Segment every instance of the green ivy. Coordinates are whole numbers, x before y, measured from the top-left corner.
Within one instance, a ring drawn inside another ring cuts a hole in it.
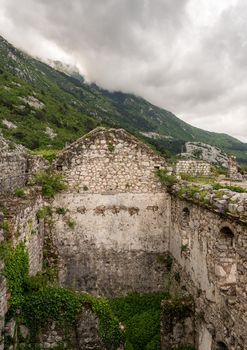
[[[3,273],[7,280],[8,289],[11,294],[10,304],[13,310],[19,307],[22,303],[24,299],[24,294],[25,284],[28,277],[29,269],[29,260],[27,251],[23,243],[21,243],[14,247],[9,243],[3,243],[0,248],[0,256],[4,261],[5,265]]]
[[[168,293],[160,293],[142,294],[134,293],[121,298],[117,298],[110,300],[111,307],[114,313],[118,318],[126,327],[126,341],[125,346],[127,350],[137,350],[141,349],[150,350],[160,350],[160,314],[161,310],[160,306],[163,299],[167,299],[169,297]]]
[[[62,329],[68,331],[75,326],[75,324],[84,306],[89,306],[99,319],[100,323],[100,333],[102,340],[108,349],[117,349],[122,340],[123,336],[119,326],[119,321],[114,315],[107,300],[101,298],[97,298],[90,295],[77,293],[67,289],[51,287],[46,287],[30,293],[26,296],[22,305],[22,315],[31,333],[32,342],[37,342],[36,335],[43,329],[45,329],[48,321],[55,321],[60,325]]]

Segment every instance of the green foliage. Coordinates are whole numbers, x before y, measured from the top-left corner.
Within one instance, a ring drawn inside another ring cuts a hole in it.
[[[52,210],[50,206],[45,206],[41,208],[40,208],[37,213],[36,215],[38,219],[43,219],[52,214]]]
[[[55,210],[57,214],[61,215],[65,215],[66,211],[66,209],[61,207],[57,207]]]
[[[170,317],[177,317],[181,319],[190,316],[192,312],[191,306],[186,302],[185,301],[180,299],[181,298],[174,298],[166,301],[163,310],[164,315],[170,319]]]
[[[134,316],[127,322],[127,326],[126,335],[127,338],[133,346],[134,350],[145,349],[148,344],[152,341],[154,337],[160,333],[160,310],[150,309]]]
[[[27,295],[22,306],[22,315],[31,332],[34,342],[36,337],[40,330],[45,329],[48,321],[56,321],[64,331],[71,329],[75,324],[84,306],[90,306],[93,312],[98,316],[100,323],[100,334],[104,343],[108,349],[116,349],[122,340],[122,335],[117,318],[113,314],[107,300],[89,295],[76,293],[67,289],[51,287],[44,287]]]
[[[38,185],[42,186],[42,193],[45,197],[49,198],[53,198],[54,197],[56,193],[60,192],[65,189],[66,189],[66,185],[62,176],[62,175],[57,174],[49,172],[47,173],[41,173],[36,176],[35,181]]]
[[[209,132],[193,127],[179,119],[169,111],[159,108],[136,96],[119,92],[110,92],[99,88],[94,84],[85,83],[83,77],[73,77],[55,70],[47,65],[21,53],[19,50],[15,49],[15,56],[11,55],[13,49],[10,44],[0,38],[0,70],[5,72],[0,75],[0,86],[6,87],[0,90],[0,125],[5,137],[23,144],[30,149],[48,149],[50,146],[55,149],[60,149],[67,143],[73,141],[99,125],[125,128],[156,148],[161,153],[174,155],[180,153],[182,147],[186,141],[199,141],[220,147],[229,153],[234,153],[240,161],[247,162],[246,154],[247,146],[243,143],[227,135]],[[25,102],[26,96],[35,96],[43,105],[42,109],[37,109]],[[155,139],[142,136],[139,132],[157,132],[161,138]],[[4,118],[16,125],[16,129],[7,129],[1,122]],[[46,131],[48,126],[58,135],[51,139]],[[47,159],[52,160],[53,156],[47,155]]]
[[[147,343],[146,350],[160,350],[160,334],[156,334],[148,344]]]
[[[196,150],[192,150],[194,151],[192,152],[194,157],[197,159],[201,159],[202,157],[203,152],[202,149],[194,149]]]
[[[200,187],[196,186],[192,186],[188,187],[180,188],[178,192],[178,196],[181,197],[188,197],[193,199],[196,193],[200,193],[201,189]]]
[[[0,248],[0,257],[5,261],[4,276],[6,277],[8,288],[11,294],[10,303],[11,308],[9,312],[12,314],[18,309],[18,314],[21,315],[22,320],[28,327],[30,331],[30,339],[31,347],[33,350],[37,335],[43,329],[45,329],[49,321],[56,321],[64,331],[69,330],[74,326],[78,318],[84,307],[90,307],[93,312],[98,316],[100,323],[100,335],[108,350],[116,350],[123,338],[118,319],[115,317],[107,300],[86,294],[81,294],[65,289],[52,286],[54,282],[56,272],[51,270],[44,273],[39,273],[35,276],[29,278],[29,266],[28,253],[23,243],[21,243],[14,248],[11,244],[3,243]]]
[[[239,186],[226,185],[218,183],[214,183],[212,186],[214,190],[227,189],[234,192],[241,193],[247,193],[247,190]]]
[[[69,228],[74,229],[76,225],[76,222],[74,220],[70,219],[68,219],[67,224]]]
[[[51,149],[42,149],[40,150],[32,151],[32,153],[30,154],[42,156],[44,158],[51,164],[56,157],[57,157],[58,151],[59,150]]]
[[[162,300],[167,298],[169,294],[165,293],[141,294],[134,293],[122,298],[117,298],[110,300],[110,304],[113,311],[120,321],[126,325],[126,349],[132,350],[147,349],[155,349],[160,350],[159,334],[160,330],[160,305]]]
[[[168,175],[166,171],[167,170],[159,169],[157,172],[157,174],[159,178],[161,183],[167,187],[169,188],[173,186],[173,185],[178,182],[177,181],[176,177],[172,175]]]
[[[115,148],[113,144],[112,144],[110,141],[107,145],[109,152],[112,152],[110,153],[114,152]]]
[[[0,227],[3,231],[5,239],[8,239],[9,238],[10,228],[8,218],[4,217],[4,218],[1,224],[0,223]]]
[[[9,243],[2,243],[0,249],[0,256],[4,261],[5,265],[3,273],[7,280],[8,288],[11,294],[10,304],[14,310],[19,307],[22,303],[24,299],[24,294],[25,284],[28,277],[29,265],[28,253],[23,243],[21,243],[14,247]]]
[[[15,196],[16,196],[20,198],[24,198],[26,195],[25,191],[21,188],[17,188],[15,191]]]
[[[173,262],[173,258],[172,256],[168,254],[165,259],[165,265],[168,272],[170,272],[172,269]]]

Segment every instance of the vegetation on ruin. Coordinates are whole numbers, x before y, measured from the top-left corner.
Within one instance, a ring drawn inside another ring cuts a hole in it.
[[[15,310],[21,306],[24,300],[24,295],[25,285],[28,278],[29,266],[28,254],[26,249],[24,243],[20,243],[15,249],[10,242],[5,242],[0,244],[0,258],[4,260],[5,265],[3,273],[7,280],[8,288],[11,294],[10,304],[12,308],[12,311]]]
[[[55,149],[42,149],[38,150],[30,151],[31,155],[41,156],[46,159],[49,163],[52,163],[55,158],[56,158],[59,151]]]
[[[60,192],[66,189],[66,185],[65,183],[62,175],[54,173],[50,171],[49,170],[46,174],[45,172],[36,175],[35,179],[35,183],[41,186],[42,188],[42,193],[45,197],[49,198],[53,198],[54,197],[56,193]]]
[[[247,190],[243,188],[240,186],[227,185],[218,183],[214,183],[213,185],[212,183],[212,186],[214,190],[227,189],[234,192],[241,193],[247,193]]]
[[[166,170],[164,169],[159,169],[157,172],[157,174],[159,178],[161,183],[167,187],[169,188],[173,186],[176,182],[177,184],[177,179],[176,177],[172,175],[168,175]]]
[[[0,247],[0,258],[4,260],[5,264],[3,273],[7,280],[8,289],[11,295],[9,302],[10,308],[7,316],[10,320],[13,316],[18,320],[17,325],[24,324],[29,328],[29,334],[27,339],[22,339],[18,331],[21,343],[25,342],[26,349],[39,349],[38,342],[38,335],[46,330],[52,320],[63,330],[64,337],[69,340],[69,336],[74,330],[77,322],[85,307],[90,309],[99,319],[99,331],[101,338],[107,349],[116,350],[123,341],[127,350],[160,350],[160,331],[161,301],[166,299],[165,308],[161,309],[167,314],[179,314],[182,318],[190,312],[187,306],[178,299],[169,302],[169,293],[138,294],[134,293],[124,297],[108,300],[90,295],[76,292],[56,286],[56,274],[51,270],[40,272],[35,276],[29,277],[29,264],[28,253],[23,243],[19,243],[15,248],[11,243],[3,243]],[[193,349],[187,346],[176,348],[187,350]],[[172,262],[169,258],[166,262],[171,269]],[[57,347],[63,349],[63,343]],[[123,326],[123,331],[120,327],[120,321]],[[6,337],[7,342],[11,341]]]
[[[34,349],[37,342],[37,336],[42,329],[46,329],[47,325],[50,321],[56,321],[61,327],[65,333],[73,329],[84,307],[89,307],[98,316],[100,323],[100,335],[107,348],[113,350],[117,348],[123,339],[123,335],[120,329],[118,320],[112,311],[109,302],[105,299],[92,296],[87,294],[77,293],[70,290],[53,286],[53,280],[54,276],[50,273],[40,273],[33,277],[29,277],[29,264],[28,253],[23,243],[21,243],[14,247],[9,243],[3,243],[0,248],[0,257],[5,261],[4,274],[7,280],[8,289],[11,294],[9,315],[16,316],[29,328],[30,332],[29,344],[26,349]]]
[[[204,176],[192,176],[188,174],[181,173],[180,175],[181,179],[192,183],[196,183],[201,184],[208,185],[212,186],[212,189],[215,190],[226,189],[230,190],[234,192],[241,193],[246,193],[247,191],[247,190],[240,186],[223,184],[216,181],[216,177],[211,177],[213,176],[208,177]]]
[[[125,334],[126,338],[126,350],[137,350],[141,349],[146,350],[160,350],[160,325],[161,301],[169,297],[169,293],[158,293],[139,295],[141,294],[133,293],[125,297],[112,299],[110,302],[111,307],[114,313],[126,328]]]
[[[43,219],[52,214],[52,208],[49,206],[45,206],[41,208],[40,208],[37,213],[36,215],[38,219]]]
[[[26,195],[26,194],[25,190],[21,188],[17,188],[14,193],[16,194],[14,195],[20,198],[24,198]]]

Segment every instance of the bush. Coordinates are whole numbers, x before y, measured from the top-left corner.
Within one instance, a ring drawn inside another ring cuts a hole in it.
[[[45,197],[49,198],[53,198],[54,197],[56,193],[60,192],[65,189],[66,189],[66,185],[62,176],[57,174],[51,173],[42,173],[37,175],[35,179],[35,183],[42,186],[42,193]]]
[[[241,193],[246,193],[247,191],[243,188],[239,186],[236,186],[226,185],[218,183],[214,183],[212,186],[214,190],[227,189],[234,192]]]
[[[125,348],[129,350],[138,350],[143,349],[156,350],[160,350],[160,344],[159,340],[160,334],[160,310],[161,300],[169,298],[167,293],[140,294],[134,293],[121,298],[115,298],[110,301],[111,307],[114,313],[120,321],[124,323],[126,327],[126,339]]]
[[[17,188],[15,191],[15,196],[16,196],[20,198],[24,198],[26,195],[25,191],[21,188]]]
[[[157,172],[157,174],[159,178],[161,183],[167,187],[172,187],[176,182],[177,184],[177,179],[176,177],[172,175],[168,175],[166,172],[166,170],[159,169]]]
[[[126,336],[127,338],[133,346],[134,350],[146,349],[145,347],[160,331],[160,311],[158,310],[152,309],[136,315],[127,322],[127,327]]]

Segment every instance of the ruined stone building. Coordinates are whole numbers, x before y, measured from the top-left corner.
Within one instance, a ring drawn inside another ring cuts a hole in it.
[[[53,165],[55,171],[62,174],[68,186],[66,190],[56,195],[50,204],[53,208],[63,208],[64,213],[60,216],[59,211],[53,211],[53,226],[44,225],[44,219],[37,219],[37,211],[45,205],[45,199],[38,192],[32,193],[28,199],[8,198],[3,195],[0,204],[4,201],[9,210],[10,235],[12,240],[25,242],[29,252],[31,273],[34,274],[42,268],[43,248],[47,240],[56,257],[59,269],[59,279],[61,286],[73,288],[77,290],[107,297],[119,296],[134,291],[142,293],[161,291],[165,286],[169,277],[162,258],[168,254],[173,258],[173,274],[180,278],[171,282],[172,288],[180,290],[194,300],[194,311],[193,318],[179,325],[183,328],[181,338],[190,336],[188,342],[200,350],[222,349],[237,350],[247,349],[247,228],[247,198],[245,193],[222,192],[220,197],[212,192],[211,199],[205,202],[205,196],[210,194],[208,190],[203,192],[204,203],[197,196],[188,199],[181,188],[171,191],[164,188],[156,174],[158,170],[166,167],[165,160],[135,138],[122,129],[108,129],[98,128],[62,150]],[[1,303],[0,308],[1,317],[0,326],[4,328],[4,316],[7,310],[7,298],[6,282],[3,278],[0,282]],[[174,338],[176,323],[173,319],[173,324],[168,335],[166,329],[167,325],[163,324],[162,336],[170,341],[171,346],[179,345]],[[18,161],[18,169],[22,165],[21,155]],[[5,239],[2,230],[1,240]],[[8,163],[4,163],[4,167],[8,168]]]

